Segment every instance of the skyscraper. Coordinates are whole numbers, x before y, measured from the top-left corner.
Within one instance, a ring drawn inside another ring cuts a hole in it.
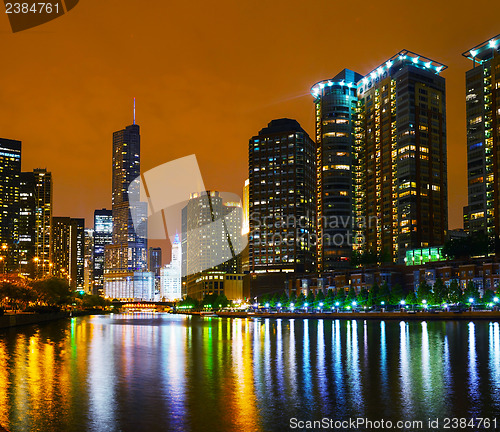
[[[378,255],[378,260],[404,262],[406,250],[443,244],[448,227],[447,216],[446,112],[445,97],[445,79],[438,74],[447,67],[443,64],[403,49],[357,82],[356,88],[358,99],[354,129],[355,139],[355,159],[350,168],[355,171],[353,199],[354,215],[354,231],[363,236],[355,248]],[[313,95],[318,98],[323,82],[312,88]]]
[[[34,221],[35,225],[34,246],[35,276],[40,277],[51,274],[52,226],[53,197],[52,188],[52,174],[45,169],[34,169],[33,174],[34,200]]]
[[[33,260],[35,256],[35,186],[34,188],[35,177],[34,172],[22,172],[20,175],[19,220],[19,239],[17,251],[18,256],[19,272],[26,277],[33,277],[35,266]]]
[[[280,272],[306,272],[314,270],[315,242],[314,230],[316,209],[315,204],[316,175],[315,144],[296,120],[285,118],[272,121],[249,141],[249,265],[251,273]]]
[[[52,274],[68,280],[70,287],[74,290],[83,290],[84,286],[84,219],[77,219],[66,217],[53,217],[52,228],[52,250],[51,254],[52,258]]]
[[[94,229],[93,252],[93,264],[94,294],[99,295],[103,295],[103,283],[105,252],[105,247],[112,243],[113,224],[112,211],[107,209],[94,210]]]
[[[182,226],[185,230],[182,234],[185,241],[181,246],[182,250],[181,267],[185,264],[186,295],[199,299],[208,294],[224,294],[223,274],[241,274],[241,258],[239,254],[242,248],[241,242],[242,214],[240,203],[226,202],[218,191],[204,191],[191,194],[190,199],[182,212]]]
[[[466,74],[466,104],[467,138],[468,184],[468,205],[464,211],[464,225],[471,233],[480,232],[486,234],[491,238],[497,237],[500,233],[500,166],[498,162],[500,157],[500,34],[464,52],[463,56],[473,61],[473,66]]]
[[[15,248],[18,240],[19,196],[20,177],[21,167],[21,141],[0,138],[0,259],[2,263],[3,270],[7,271],[15,266]]]
[[[140,128],[135,123],[113,134],[112,207],[113,227],[112,244],[106,247],[107,259],[106,272],[147,271],[147,237],[138,235],[134,226],[129,205],[129,188],[133,181],[140,176]]]
[[[148,258],[149,262],[149,271],[154,273],[156,277],[160,277],[160,269],[162,266],[162,249],[159,247],[150,247],[149,250],[149,254]]]
[[[160,297],[162,301],[174,301],[182,298],[181,285],[181,268],[182,258],[181,243],[178,235],[176,235],[172,246],[171,263],[160,268]]]
[[[357,82],[362,78],[361,74],[345,69],[331,79],[316,83],[313,87],[316,121],[316,162],[317,196],[316,200],[317,222],[317,267],[320,272],[350,266],[354,232],[355,195],[360,193],[355,184],[359,179],[359,168],[358,150],[355,146],[354,122],[356,117],[357,97]]]
[[[140,127],[134,123],[113,134],[112,181],[112,214],[113,224],[112,243],[105,246],[104,279],[104,295],[113,298],[132,300],[154,300],[154,276],[147,271],[147,222],[143,223],[142,232],[138,232],[133,222],[132,214],[140,215],[144,222],[147,218],[147,203],[132,203],[129,196],[129,189],[133,189],[138,185],[133,181],[140,177]]]
[[[94,234],[94,228],[85,228],[85,237],[84,260],[84,291],[88,294],[92,294],[90,295],[97,293],[94,287],[93,266]]]

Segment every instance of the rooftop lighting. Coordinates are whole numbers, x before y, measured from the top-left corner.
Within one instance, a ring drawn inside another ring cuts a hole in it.
[[[430,61],[426,63],[425,62],[425,66],[428,68],[432,67],[431,66],[431,62]]]
[[[386,67],[389,69],[393,64],[393,62],[391,61],[387,61],[386,63]]]
[[[495,48],[498,43],[499,40],[490,40],[489,43],[489,47],[494,48]]]
[[[412,59],[413,63],[416,63],[414,64],[418,63],[418,61],[419,57],[416,57]]]
[[[477,57],[475,56],[479,53],[478,52],[477,50],[470,50],[470,53],[472,57]]]

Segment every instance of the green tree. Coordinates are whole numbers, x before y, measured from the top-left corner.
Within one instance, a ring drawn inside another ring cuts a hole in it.
[[[288,302],[288,306],[291,306],[293,304],[295,306],[297,306],[297,297],[295,293],[296,292],[292,292],[292,293],[289,298]]]
[[[495,295],[493,291],[489,289],[486,289],[482,298],[482,302],[486,304],[493,303]]]
[[[366,306],[367,304],[368,299],[369,295],[368,291],[364,288],[362,289],[361,289],[357,296],[357,303],[361,306]]]
[[[448,300],[452,303],[457,304],[461,302],[462,300],[462,296],[463,296],[461,288],[460,288],[457,280],[453,279],[450,284],[448,291]]]
[[[276,307],[277,303],[279,302],[279,298],[277,294],[274,294],[271,298],[269,302],[271,307]]]
[[[227,298],[224,294],[222,294],[218,296],[217,297],[215,300],[215,307],[216,309],[220,308],[224,308],[228,306],[229,304],[229,302]]]
[[[325,298],[325,308],[331,308],[334,306],[335,300],[334,302],[335,297],[334,290],[332,289],[328,289],[327,294]]]
[[[285,308],[289,306],[289,299],[285,292],[283,292],[279,298],[279,302],[281,305],[281,307]]]
[[[478,302],[480,297],[479,294],[478,288],[476,287],[472,281],[469,281],[467,285],[466,289],[464,292],[464,300],[466,303],[470,303],[470,299],[472,299],[474,304]]]
[[[59,305],[71,303],[73,299],[71,288],[66,280],[53,277],[48,279],[38,280],[32,283],[32,287],[37,293],[40,300],[48,305]]]
[[[309,291],[309,292],[306,298],[306,303],[308,304],[308,308],[310,308],[314,307],[315,297],[312,291]]]
[[[379,288],[377,284],[375,282],[370,289],[369,292],[367,303],[367,305],[371,307],[376,305],[378,301],[379,292]]]
[[[388,285],[386,281],[384,281],[380,288],[377,302],[380,304],[383,302],[387,305],[388,304],[390,304],[391,296],[390,291]]]
[[[400,284],[395,284],[392,288],[390,298],[390,303],[394,305],[399,305],[401,301],[405,299],[405,294]]]
[[[345,303],[346,297],[345,291],[344,288],[337,288],[334,304],[339,303],[339,306],[341,306]]]
[[[435,282],[433,287],[432,296],[432,303],[438,305],[446,302],[447,296],[446,288],[441,278],[438,277]]]
[[[428,305],[429,301],[430,303],[431,295],[431,288],[429,284],[425,281],[421,281],[418,288],[417,295],[417,300],[419,304],[422,304],[424,299]]]
[[[412,306],[417,304],[418,303],[417,298],[413,289],[411,289],[407,296],[405,300],[405,303]]]
[[[353,286],[351,285],[347,296],[344,302],[344,305],[345,307],[352,306],[352,303],[356,301],[357,298],[356,293]]]
[[[321,308],[325,308],[325,296],[323,292],[321,291],[319,291],[315,298],[314,307],[316,308],[320,307]],[[324,304],[322,305],[324,306],[320,306],[320,303]]]
[[[306,298],[302,291],[295,302],[295,306],[298,308],[301,308],[304,304],[306,302]]]

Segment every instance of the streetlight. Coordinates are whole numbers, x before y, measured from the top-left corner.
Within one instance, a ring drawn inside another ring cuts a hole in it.
[[[496,303],[500,302],[499,301],[499,298],[498,297],[494,297],[493,301]]]
[[[400,303],[403,307],[406,303],[405,300],[401,300]]]

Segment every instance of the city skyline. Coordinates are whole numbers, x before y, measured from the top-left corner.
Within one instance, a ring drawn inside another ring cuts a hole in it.
[[[433,15],[424,17],[433,31],[426,34],[405,32],[404,19],[393,20],[387,29],[377,27],[377,38],[368,38],[381,11],[373,6],[361,8],[348,7],[356,20],[366,20],[367,26],[352,33],[351,46],[330,46],[330,41],[319,42],[324,30],[313,32],[311,23],[303,21],[303,5],[297,4],[294,12],[287,12],[287,25],[304,24],[304,42],[291,38],[293,48],[286,46],[287,33],[279,34],[285,20],[273,29],[266,30],[264,38],[238,33],[234,23],[228,24],[226,31],[237,31],[234,42],[221,31],[205,40],[198,34],[187,41],[186,54],[172,48],[179,57],[179,70],[173,73],[166,60],[158,59],[150,47],[145,46],[140,61],[132,62],[116,73],[117,58],[125,53],[122,47],[110,53],[108,44],[96,46],[103,33],[126,34],[130,39],[126,50],[132,50],[141,45],[146,34],[160,39],[174,30],[161,30],[154,19],[150,28],[131,26],[131,2],[124,2],[112,23],[97,22],[92,34],[84,28],[88,14],[95,12],[94,5],[81,5],[69,14],[40,28],[21,33],[17,39],[7,34],[7,56],[12,59],[16,50],[25,52],[28,59],[3,72],[3,77],[13,85],[3,91],[10,105],[1,109],[0,124],[4,137],[24,141],[23,172],[45,165],[54,175],[54,214],[85,218],[88,225],[94,209],[110,206],[108,161],[111,155],[106,145],[113,130],[132,122],[132,97],[137,96],[137,117],[144,131],[143,167],[146,172],[160,161],[173,160],[189,152],[198,154],[207,188],[239,193],[246,176],[246,141],[249,135],[272,118],[295,117],[311,136],[314,130],[313,105],[308,92],[310,85],[347,67],[364,74],[393,53],[405,48],[424,53],[450,66],[447,71],[449,164],[450,176],[457,180],[450,185],[450,228],[462,226],[461,209],[466,203],[466,158],[463,96],[465,92],[464,72],[470,65],[461,55],[464,50],[498,33],[493,17],[486,17],[481,28],[467,33],[469,17],[465,11],[449,11],[446,5],[435,5]],[[238,5],[217,5],[221,20],[247,25],[257,18],[253,10],[244,4]],[[56,70],[60,65],[57,54],[60,50],[69,51],[69,60],[61,74],[42,73],[39,80],[27,80],[23,69],[28,65],[47,66],[48,71]],[[209,150],[217,146],[224,150],[228,158],[235,161],[234,174],[227,173]],[[290,54],[292,49],[304,54],[304,61],[292,70],[278,61]],[[247,59],[259,53],[268,57],[278,46],[282,53],[265,68]],[[201,141],[187,120],[195,117],[199,119],[205,138]],[[212,46],[210,60],[205,53],[198,61],[191,60],[188,51],[198,55],[207,45]],[[192,19],[202,32],[207,26],[202,13],[196,13]],[[40,57],[44,44],[54,44],[57,49],[49,57]],[[227,56],[237,45],[251,56]],[[201,73],[205,82],[202,93],[192,85]],[[69,35],[65,40],[54,40],[53,29]],[[399,5],[400,16],[410,13],[410,6]],[[315,12],[316,27],[326,19]],[[15,97],[12,91],[21,92],[36,97]],[[330,52],[329,56],[317,56],[320,49]],[[173,12],[182,13],[185,7],[176,5]],[[339,31],[345,30],[348,23],[338,23]],[[440,25],[445,18],[449,23],[445,31]],[[415,11],[415,19],[423,18],[423,12]],[[324,5],[324,16],[334,6]],[[80,198],[76,200],[65,200],[71,194]],[[187,101],[197,97],[196,107]],[[168,137],[163,134],[165,127],[170,131]],[[269,45],[270,36],[278,37]],[[94,64],[103,65],[97,71]]]

